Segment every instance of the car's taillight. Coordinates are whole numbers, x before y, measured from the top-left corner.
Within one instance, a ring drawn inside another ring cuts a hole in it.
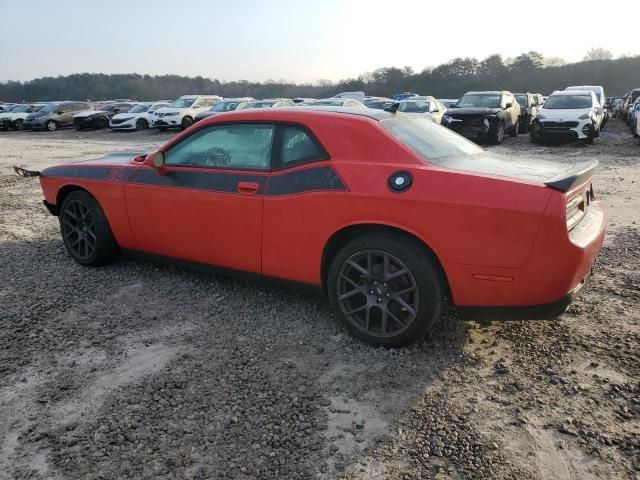
[[[574,193],[567,198],[566,207],[566,218],[567,230],[571,230],[576,226],[586,213],[590,203],[594,199],[593,188],[591,184],[590,184],[584,188]]]

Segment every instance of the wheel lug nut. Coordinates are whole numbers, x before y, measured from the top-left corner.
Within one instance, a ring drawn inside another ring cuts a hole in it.
[[[379,303],[383,300],[381,298],[377,298],[377,302]]]
[[[370,290],[369,293],[372,294],[375,292],[372,290]]]
[[[388,293],[386,293],[386,297],[390,297],[390,294]]]
[[[376,281],[373,282],[375,286],[376,285],[379,283]]]

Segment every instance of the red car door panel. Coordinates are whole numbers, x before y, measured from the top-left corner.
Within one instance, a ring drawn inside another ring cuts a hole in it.
[[[266,176],[260,174],[177,167],[167,167],[166,175],[161,175],[153,167],[141,166],[128,180],[125,190],[128,213],[135,238],[141,250],[150,253],[257,273],[261,271],[261,248],[263,193]]]

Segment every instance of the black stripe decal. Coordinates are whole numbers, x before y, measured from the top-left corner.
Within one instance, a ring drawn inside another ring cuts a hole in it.
[[[268,184],[267,196],[277,196],[297,194],[314,191],[324,191],[328,190],[341,191],[347,190],[345,185],[335,171],[333,167],[326,165],[271,176]]]
[[[96,166],[72,166],[51,167],[43,170],[42,176],[49,177],[61,177],[122,182],[143,185],[153,185],[177,188],[195,189],[229,193],[238,193],[238,183],[242,181],[259,183],[257,195],[280,196],[298,194],[316,191],[344,191],[348,189],[332,167],[327,165],[268,176],[264,175],[201,171],[188,171],[174,170],[165,175],[160,175],[156,170],[142,167]],[[267,178],[269,178],[268,190],[266,190]]]
[[[192,189],[196,189],[230,193],[238,193],[238,183],[242,181],[259,183],[259,187],[257,193],[259,195],[264,194],[264,188],[267,176],[263,175],[230,173],[220,172],[192,171],[172,171],[166,175],[161,175],[154,169],[141,168],[134,171],[127,180],[130,183]]]

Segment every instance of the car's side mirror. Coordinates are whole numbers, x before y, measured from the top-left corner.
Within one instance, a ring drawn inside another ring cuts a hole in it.
[[[164,170],[166,157],[164,151],[157,151],[152,153],[146,157],[145,163],[159,170],[159,173],[162,173],[162,170]]]
[[[62,115],[64,113],[61,111],[57,111],[58,116],[59,115]]]
[[[116,108],[115,110],[114,108],[114,113],[116,113],[116,114],[120,112],[120,109]]]
[[[513,106],[512,103],[508,103],[505,105],[505,109],[511,108]]]

